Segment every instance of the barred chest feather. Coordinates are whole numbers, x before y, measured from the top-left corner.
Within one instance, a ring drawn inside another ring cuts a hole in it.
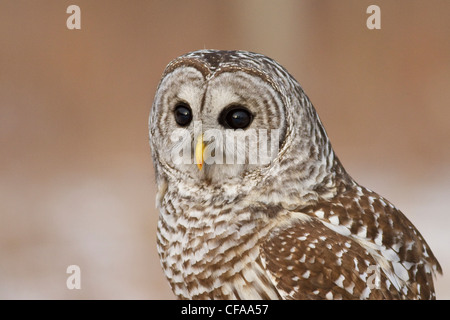
[[[171,195],[169,190],[161,200],[160,213],[157,232],[157,248],[160,256],[163,269],[174,293],[181,299],[276,299],[280,297],[271,281],[260,258],[260,252],[259,245],[275,224],[254,212],[249,212],[248,208],[243,204],[215,205],[209,201],[202,204],[188,205],[192,201]]]

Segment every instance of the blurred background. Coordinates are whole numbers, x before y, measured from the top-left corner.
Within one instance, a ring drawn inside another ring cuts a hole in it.
[[[437,298],[450,298],[450,132],[450,2],[442,0],[354,1],[265,1],[261,0],[199,1],[120,1],[2,0],[0,8],[0,299],[174,299],[162,272],[155,246],[157,214],[155,207],[155,187],[147,130],[148,117],[157,84],[167,63],[181,54],[202,48],[250,50],[268,55],[286,67],[302,85],[315,106],[328,132],[336,152],[348,171],[358,182],[391,200],[418,227],[442,265],[445,274],[436,280]],[[66,9],[71,3],[81,7],[81,30],[68,30]],[[381,30],[368,30],[366,9],[371,3],[381,7]],[[66,268],[73,263],[81,268],[81,290],[68,290]]]

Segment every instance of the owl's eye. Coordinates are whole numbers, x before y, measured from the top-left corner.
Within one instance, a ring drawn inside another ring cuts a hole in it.
[[[192,112],[190,108],[187,104],[181,103],[179,103],[175,108],[174,112],[175,120],[179,126],[188,126],[192,119]]]
[[[244,129],[249,126],[253,119],[253,115],[249,110],[242,106],[232,106],[223,110],[219,118],[219,122],[226,127],[234,129]]]

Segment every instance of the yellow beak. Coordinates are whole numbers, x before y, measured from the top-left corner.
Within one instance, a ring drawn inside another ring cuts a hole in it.
[[[204,155],[205,145],[203,140],[203,136],[202,134],[198,136],[196,145],[195,150],[195,157],[196,163],[200,171],[201,170],[202,170],[204,159]]]

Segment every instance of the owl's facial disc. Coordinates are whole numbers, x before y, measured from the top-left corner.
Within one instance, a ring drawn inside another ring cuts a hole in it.
[[[270,166],[270,162],[275,157],[284,138],[285,126],[285,117],[283,103],[279,93],[264,79],[254,73],[240,70],[226,70],[208,75],[204,70],[193,63],[189,65],[179,65],[163,78],[155,98],[151,123],[153,147],[158,154],[162,167],[169,171],[178,171],[187,179],[197,181],[207,180],[211,183],[220,184],[231,179],[237,183],[241,182],[247,174],[257,169]]]

